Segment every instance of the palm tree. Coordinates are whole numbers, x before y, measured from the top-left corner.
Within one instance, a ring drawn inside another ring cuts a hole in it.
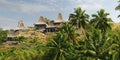
[[[115,8],[115,10],[120,10],[120,4]],[[120,1],[120,0],[118,2],[120,3]]]
[[[79,33],[85,35],[85,30],[84,32],[85,26],[86,26],[89,19],[89,15],[85,13],[85,10],[83,10],[79,7],[77,8],[76,8],[74,12],[76,14],[70,14],[69,19],[70,23],[75,26],[75,27],[80,29],[80,30],[83,32]]]
[[[107,29],[111,29],[110,22],[112,22],[111,18],[106,17],[110,14],[109,13],[105,13],[105,10],[103,9],[99,9],[101,10],[96,13],[98,14],[94,14],[92,15],[93,19],[90,21],[90,25],[91,24],[96,28],[100,29],[103,34],[105,34]]]
[[[119,10],[120,12],[120,4],[115,8],[115,10]],[[118,2],[120,3],[120,0]],[[117,16],[120,17],[120,15]]]
[[[74,12],[76,14],[70,14],[69,19],[71,24],[72,23],[74,26],[75,24],[77,28],[85,28],[86,23],[87,24],[89,17],[89,15],[85,13],[85,10],[83,10],[79,7],[77,8],[76,8]]]

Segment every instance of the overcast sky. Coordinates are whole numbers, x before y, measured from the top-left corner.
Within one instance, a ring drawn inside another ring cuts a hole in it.
[[[118,4],[117,0],[0,0],[0,28],[5,28],[5,29],[9,28],[13,28],[17,27],[17,24],[19,20],[23,20],[26,27],[27,26],[33,26],[34,23],[38,21],[39,17],[42,16],[46,17],[51,20],[55,20],[57,17],[57,15],[59,12],[62,13],[63,19],[66,20],[68,19],[69,15],[69,14],[74,12],[74,8],[80,7],[85,10],[86,10],[86,14],[87,13],[90,15],[96,13],[99,9],[104,8],[106,12],[110,13],[110,14],[109,18],[110,17],[112,18],[114,22],[120,22],[120,19],[117,18],[117,15],[120,14],[120,12],[119,11],[115,11],[115,8]]]

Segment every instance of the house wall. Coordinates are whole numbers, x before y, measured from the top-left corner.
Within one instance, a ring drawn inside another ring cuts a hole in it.
[[[35,25],[35,28],[39,30],[44,30],[46,27],[46,25]]]

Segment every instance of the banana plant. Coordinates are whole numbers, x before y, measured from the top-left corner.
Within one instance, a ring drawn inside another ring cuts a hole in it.
[[[71,45],[76,44],[77,40],[76,42],[77,38],[76,40],[76,35],[74,27],[68,23],[66,23],[59,29],[59,33],[58,31],[57,34],[53,40],[51,41],[49,41],[51,42],[47,44],[49,45],[47,45],[50,50],[48,51],[47,55],[48,59],[46,60],[66,60],[68,55],[69,55],[68,52],[68,50],[71,50],[68,48],[71,48]]]
[[[111,50],[113,49],[119,46],[117,45],[119,44],[113,43],[114,41],[114,39],[113,39],[109,36],[106,34],[106,36],[103,36],[100,30],[96,29],[98,30],[94,29],[93,30],[92,32],[88,32],[87,37],[87,39],[82,42],[80,42],[80,47],[79,48],[81,55],[82,53],[84,57],[85,55],[86,59],[89,58],[87,59],[91,58],[90,59],[92,58],[92,60],[96,59],[94,60],[101,60],[99,59],[105,60],[109,60],[110,59],[110,55],[109,52],[113,51]]]

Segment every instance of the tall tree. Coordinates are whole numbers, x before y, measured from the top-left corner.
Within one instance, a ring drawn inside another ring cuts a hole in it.
[[[107,29],[111,29],[110,22],[112,22],[111,18],[106,17],[110,14],[108,13],[106,13],[104,9],[100,9],[100,11],[97,11],[97,14],[94,14],[92,15],[93,19],[91,19],[90,24],[91,24],[96,28],[100,29],[103,34],[105,34],[107,30]]]
[[[69,19],[70,23],[76,27],[76,28],[80,30],[81,31],[77,31],[80,35],[81,37],[85,37],[86,36],[85,32],[84,28],[85,30],[85,26],[86,26],[89,19],[89,15],[85,13],[85,10],[83,10],[79,7],[74,9],[74,14],[70,14]]]
[[[74,11],[75,9],[74,14],[70,14],[69,19],[71,24],[75,25],[77,28],[85,28],[86,23],[87,24],[89,17],[89,15],[85,13],[85,10],[83,10],[79,7],[74,9]]]

